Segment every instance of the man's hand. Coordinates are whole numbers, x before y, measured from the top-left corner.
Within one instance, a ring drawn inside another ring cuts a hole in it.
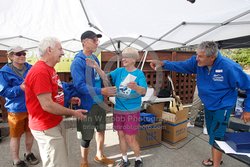
[[[80,98],[76,97],[72,97],[70,100],[70,102],[72,105],[76,105],[80,106],[81,102]]]
[[[245,123],[249,122],[250,120],[250,112],[243,112],[241,118],[244,122]]]
[[[148,60],[145,62],[149,62],[152,69],[156,71],[156,70],[164,65],[165,64],[161,61],[157,60]]]
[[[77,110],[73,110],[73,115],[72,116],[76,117],[78,119],[82,120],[86,118],[86,117],[85,113],[89,112],[87,110],[79,109]]]
[[[89,66],[93,68],[97,68],[99,66],[96,61],[93,60],[89,58],[86,58],[86,64]]]
[[[23,82],[20,86],[20,87],[24,92],[25,90],[25,83]]]
[[[115,96],[116,94],[116,87],[114,86],[112,87],[106,87],[101,89],[101,94],[107,96]]]

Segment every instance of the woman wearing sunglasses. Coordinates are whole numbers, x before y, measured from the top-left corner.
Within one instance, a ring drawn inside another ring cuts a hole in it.
[[[26,62],[26,50],[19,46],[15,46],[10,49],[8,53],[8,57],[11,62],[8,63],[0,69],[0,96],[4,97],[6,101],[5,106],[8,112],[8,121],[10,132],[10,149],[12,156],[13,162],[13,166],[20,167],[26,167],[28,163],[32,165],[38,164],[39,162],[38,160],[31,151],[33,143],[33,137],[28,126],[28,115],[26,107],[24,90],[25,88],[24,80],[27,74],[31,67],[31,65]],[[25,133],[25,139],[26,151],[24,154],[24,161],[19,158],[20,139],[23,133]]]

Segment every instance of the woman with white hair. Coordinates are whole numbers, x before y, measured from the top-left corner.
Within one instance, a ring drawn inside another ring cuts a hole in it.
[[[123,67],[115,70],[109,73],[108,75],[112,80],[112,84],[116,86],[117,90],[116,101],[114,108],[114,121],[113,125],[114,129],[118,132],[120,149],[122,153],[122,158],[120,162],[115,166],[120,167],[125,167],[130,165],[127,155],[128,146],[133,150],[136,158],[135,161],[135,167],[140,167],[143,165],[142,160],[140,156],[140,148],[135,136],[139,133],[140,120],[141,100],[141,96],[145,95],[146,91],[147,85],[146,79],[143,72],[135,67],[136,61],[139,57],[138,51],[130,47],[123,50],[122,55],[122,63]],[[102,78],[107,80],[106,74],[92,61],[88,59],[87,64],[95,68]]]

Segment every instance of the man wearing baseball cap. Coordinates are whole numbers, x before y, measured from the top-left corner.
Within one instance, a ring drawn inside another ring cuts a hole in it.
[[[13,166],[20,167],[25,167],[27,166],[26,162],[32,165],[38,164],[39,162],[38,160],[31,151],[33,143],[33,136],[28,125],[28,115],[25,100],[25,95],[24,90],[25,88],[24,79],[32,66],[26,62],[26,50],[20,46],[13,46],[8,52],[8,58],[10,59],[10,63],[8,63],[3,67],[1,68],[0,73],[0,95],[4,97],[6,101],[5,106],[8,111],[8,122],[10,130],[10,148],[12,156],[13,162]],[[19,152],[21,135],[25,133],[25,140],[26,152],[24,155],[24,161],[19,158]]]
[[[93,54],[97,49],[99,42],[99,38],[103,37],[101,34],[97,34],[92,31],[85,31],[81,36],[81,40],[83,48],[75,57],[72,63],[70,68],[74,86],[81,100],[80,108],[90,111],[87,114],[87,118],[83,120],[77,120],[77,136],[81,141],[81,152],[82,158],[81,163],[81,167],[89,167],[88,160],[89,144],[93,137],[94,131],[96,128],[96,134],[97,152],[94,161],[102,164],[107,166],[111,166],[114,164],[114,160],[109,159],[105,156],[103,151],[104,145],[104,140],[106,125],[106,111],[100,106],[104,106],[103,95],[108,96],[114,96],[116,93],[116,87],[109,87],[101,88],[101,79],[99,75],[94,68],[89,67],[86,63],[86,59],[91,59],[99,64],[99,61],[95,55]]]
[[[97,39],[102,37],[102,35],[101,34],[97,34],[92,31],[88,31],[84,32],[81,36],[81,41],[83,41],[85,39],[93,39],[97,38]]]

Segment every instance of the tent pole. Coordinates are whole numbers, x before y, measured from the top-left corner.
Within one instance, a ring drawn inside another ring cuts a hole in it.
[[[89,26],[94,28],[100,32],[102,32],[97,26],[90,22],[90,20],[86,10],[83,4],[82,0],[79,0],[82,8],[83,10],[89,25]]]
[[[228,19],[222,23],[218,24],[220,25],[215,26],[200,34],[196,36],[185,42],[185,46],[186,45],[191,42],[211,32],[219,28],[231,23],[233,21],[250,13],[250,10],[248,10],[244,12],[239,14],[239,15],[233,17],[229,19]]]
[[[117,43],[118,48],[117,52],[118,51],[117,62],[117,66],[119,69],[120,65],[120,61],[121,51],[120,46],[121,42],[120,39]]]
[[[82,8],[83,10],[89,25],[91,25],[90,20],[84,6],[82,2],[82,0],[79,0]]]
[[[168,31],[168,32],[163,35],[158,39],[151,43],[146,47],[141,50],[145,50],[154,44],[159,41],[163,38],[177,29],[183,25],[187,24],[185,23],[187,22],[183,22],[181,23],[172,29]]]
[[[6,45],[2,43],[0,43],[0,45],[4,46],[5,47],[11,47],[8,45]]]
[[[141,71],[143,71],[143,68],[148,54],[148,51],[145,51],[143,57],[142,66],[141,67]]]
[[[131,42],[128,46],[129,47],[134,43],[140,38],[143,36],[141,35],[139,35],[135,40]]]

